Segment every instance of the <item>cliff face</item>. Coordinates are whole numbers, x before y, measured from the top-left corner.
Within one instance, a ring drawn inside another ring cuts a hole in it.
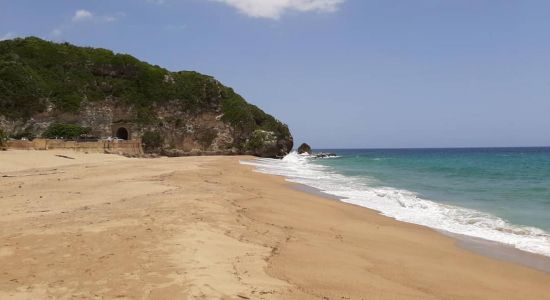
[[[68,44],[57,44],[34,38],[0,41],[0,128],[11,136],[40,136],[53,123],[77,124],[91,129],[91,134],[100,137],[115,136],[120,128],[126,130],[130,138],[140,138],[146,135],[160,137],[160,147],[166,150],[175,149],[183,151],[210,151],[231,150],[238,153],[248,153],[268,157],[284,155],[292,149],[292,137],[287,126],[255,106],[248,103],[239,95],[213,78],[194,72],[170,72],[160,67],[147,64],[127,55],[114,53],[108,50],[78,47]]]

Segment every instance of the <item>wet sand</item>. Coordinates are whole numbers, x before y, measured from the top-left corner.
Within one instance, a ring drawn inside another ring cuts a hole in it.
[[[138,298],[163,299],[462,299],[546,299],[550,293],[550,277],[547,273],[510,262],[484,256],[461,248],[454,239],[424,227],[395,221],[372,211],[297,190],[280,177],[258,174],[237,161],[251,157],[201,157],[136,159],[110,155],[47,151],[8,151],[0,153],[0,299]]]
[[[442,234],[456,239],[458,246],[485,256],[518,264],[550,274],[550,257],[540,255],[520,250],[514,247],[497,242],[469,236],[449,232],[441,230],[434,230]],[[295,183],[290,186],[294,189],[329,199],[339,201],[340,198],[309,186]]]
[[[447,232],[441,232],[444,234],[457,239],[457,245],[463,248],[495,259],[507,261],[519,264],[528,267],[542,271],[550,275],[550,258],[546,256],[535,254],[520,250],[511,246],[505,245],[501,243],[478,238],[454,234]]]

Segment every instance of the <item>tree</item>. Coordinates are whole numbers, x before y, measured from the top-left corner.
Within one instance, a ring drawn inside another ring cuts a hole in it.
[[[78,125],[58,123],[52,123],[43,134],[43,137],[48,138],[76,138],[84,134],[88,134],[90,132],[90,128],[84,127]]]

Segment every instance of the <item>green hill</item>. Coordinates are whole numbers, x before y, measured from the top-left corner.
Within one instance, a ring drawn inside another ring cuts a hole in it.
[[[108,122],[123,122],[132,124],[138,136],[151,131],[157,132],[163,136],[163,148],[187,149],[193,139],[197,147],[203,150],[236,149],[241,152],[250,151],[263,156],[273,156],[273,150],[261,149],[272,147],[265,142],[278,145],[276,155],[281,155],[292,149],[292,137],[287,126],[255,106],[248,103],[230,88],[223,85],[212,77],[189,71],[171,72],[161,67],[143,62],[127,54],[118,54],[106,49],[80,47],[65,43],[59,44],[33,37],[0,41],[0,125],[10,136],[28,132],[38,136],[46,130],[45,126],[55,123],[70,123],[90,127],[96,134],[109,135]],[[214,141],[218,134],[231,135],[223,142],[206,146],[200,140],[205,131],[210,131]],[[110,119],[96,126],[93,119],[107,109],[105,104],[113,111]],[[272,141],[257,141],[258,136],[270,136]],[[217,121],[228,125],[230,132],[222,132],[222,127]],[[206,119],[213,121],[196,123],[196,119]],[[190,128],[200,127],[197,132],[188,132]],[[98,109],[97,115],[92,111]],[[42,122],[32,122],[38,119]],[[211,118],[216,115],[216,120]]]

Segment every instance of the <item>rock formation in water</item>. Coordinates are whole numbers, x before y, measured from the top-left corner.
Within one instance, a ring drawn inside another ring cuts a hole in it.
[[[312,154],[312,150],[310,146],[306,143],[302,143],[299,147],[297,151],[298,151],[298,154],[304,154],[302,153]]]

